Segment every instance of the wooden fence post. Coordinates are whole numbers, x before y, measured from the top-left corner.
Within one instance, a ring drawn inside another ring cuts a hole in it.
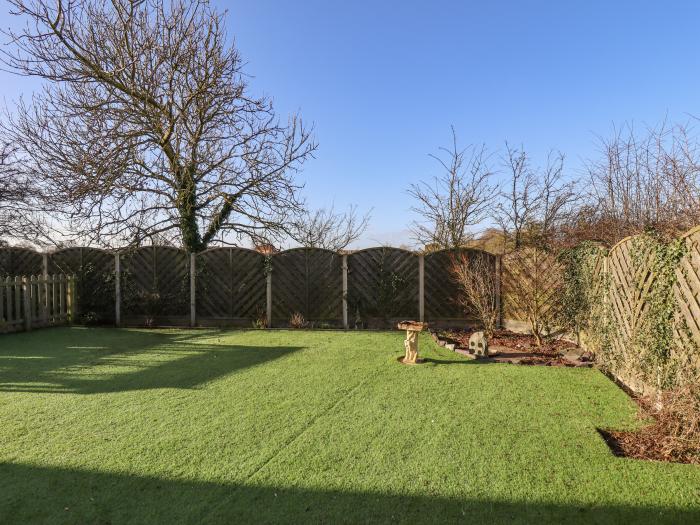
[[[269,270],[266,277],[266,307],[267,325],[268,329],[272,327],[272,274]]]
[[[121,324],[121,262],[119,253],[115,253],[115,324],[118,328]]]
[[[424,295],[424,254],[420,253],[418,257],[419,265],[419,321],[423,322],[425,317],[424,312],[425,308]]]
[[[349,329],[348,316],[348,273],[347,258],[347,254],[342,254],[342,300],[343,322],[344,329]]]
[[[24,327],[25,331],[31,331],[31,313],[30,282],[26,277],[22,277],[21,288],[23,296],[24,318]]]
[[[191,252],[190,257],[190,326],[196,326],[196,254]]]

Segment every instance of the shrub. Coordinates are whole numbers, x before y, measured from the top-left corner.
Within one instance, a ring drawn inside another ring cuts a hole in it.
[[[252,324],[254,329],[264,329],[268,327],[267,316],[266,312],[262,307],[257,307],[255,317]]]
[[[457,258],[453,258],[450,270],[453,277],[457,283],[459,290],[459,303],[466,311],[477,316],[483,328],[486,337],[491,337],[497,325],[499,312],[497,297],[497,277],[495,267],[490,258],[482,254],[470,256],[462,254]]]
[[[307,327],[308,324],[303,315],[299,312],[294,312],[291,316],[289,320],[289,327],[295,329],[299,329]]]

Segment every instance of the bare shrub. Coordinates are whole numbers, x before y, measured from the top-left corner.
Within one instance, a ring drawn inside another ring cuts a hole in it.
[[[555,255],[541,248],[533,246],[518,249],[504,256],[503,263],[504,274],[503,285],[503,297],[505,310],[516,319],[527,322],[537,345],[541,346],[545,337],[553,333],[559,317],[563,287],[562,268]]]
[[[589,186],[589,201],[584,215],[578,218],[577,228],[588,238],[604,240],[611,245],[627,236],[652,228],[671,238],[700,223],[700,151],[696,134],[691,127],[684,125],[663,125],[639,131],[629,124],[613,130],[611,137],[600,139],[599,146],[600,153],[595,159],[588,161]]]
[[[497,299],[497,279],[496,270],[491,258],[485,254],[477,253],[469,255],[463,253],[458,257],[452,257],[450,271],[458,286],[459,292],[459,302],[466,312],[475,314],[479,320],[487,337],[491,337],[498,324],[499,314],[499,307]]]
[[[564,155],[559,151],[549,151],[546,164],[543,168],[533,167],[529,154],[522,148],[516,149],[507,144],[504,163],[507,180],[501,193],[493,215],[494,220],[500,226],[509,245],[514,249],[529,245],[549,246],[554,243],[563,225],[569,222],[576,209],[576,204],[579,199],[574,182],[566,179],[564,171]]]
[[[295,312],[290,316],[289,323],[289,327],[295,329],[300,329],[308,327],[308,323],[303,315],[299,312]]]

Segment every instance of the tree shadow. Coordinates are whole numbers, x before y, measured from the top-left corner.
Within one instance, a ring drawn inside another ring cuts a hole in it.
[[[288,346],[254,346],[215,344],[206,339],[216,332],[188,333],[139,332],[92,329],[84,332],[74,331],[66,338],[63,332],[54,340],[25,338],[14,345],[0,346],[0,391],[95,394],[164,388],[192,389],[229,374],[277,359],[303,348]]]
[[[483,361],[474,359],[453,359],[445,358],[445,359],[425,357],[421,357],[421,358],[425,364],[429,364],[434,366],[438,365],[459,364],[468,365],[483,364]]]
[[[502,501],[495,499],[461,499],[419,495],[313,489],[170,480],[161,478],[31,466],[5,463],[0,465],[0,522],[9,523],[268,523],[429,523],[455,522],[476,523],[628,523],[657,525],[700,522],[700,509],[659,506],[602,504],[592,505],[584,503],[567,505],[543,502]]]

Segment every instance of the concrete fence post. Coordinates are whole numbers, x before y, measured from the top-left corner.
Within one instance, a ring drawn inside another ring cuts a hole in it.
[[[269,270],[266,277],[266,308],[267,328],[272,328],[272,274]]]
[[[115,253],[115,324],[118,328],[121,324],[121,261],[119,253]]]
[[[419,321],[424,323],[425,315],[425,308],[424,285],[425,278],[424,271],[424,254],[422,253],[418,255],[419,269]]]
[[[495,292],[495,298],[497,317],[497,327],[502,328],[503,321],[502,302],[502,289],[501,285],[502,277],[502,255],[496,255],[495,264],[495,280],[494,284]]]
[[[349,329],[348,316],[348,275],[347,254],[342,254],[342,302],[343,324],[344,329]]]
[[[25,331],[30,331],[32,327],[31,297],[30,282],[27,277],[23,277],[21,286],[22,288],[23,299],[24,319],[24,327]]]
[[[191,252],[190,257],[190,326],[196,326],[196,254]]]

